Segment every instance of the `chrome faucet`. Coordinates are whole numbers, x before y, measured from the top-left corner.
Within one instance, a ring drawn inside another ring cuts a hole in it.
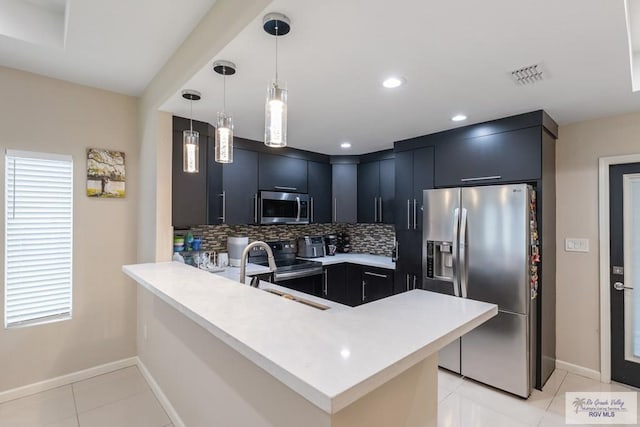
[[[268,261],[269,268],[272,272],[276,270],[276,266],[274,256],[271,247],[263,241],[255,241],[246,246],[242,253],[241,257],[240,266],[240,283],[244,284],[246,277],[246,262],[249,251],[255,247],[261,247],[265,249],[267,253]],[[258,288],[259,280],[251,280],[251,286]]]

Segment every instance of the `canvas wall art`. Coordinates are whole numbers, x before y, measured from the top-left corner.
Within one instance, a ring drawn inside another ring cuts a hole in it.
[[[87,194],[89,197],[106,198],[125,198],[125,152],[102,149],[89,148],[87,151]]]

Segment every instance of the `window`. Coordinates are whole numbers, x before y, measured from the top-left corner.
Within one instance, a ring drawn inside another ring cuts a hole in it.
[[[19,326],[70,318],[72,309],[72,217],[73,195],[73,162],[71,156],[7,150],[5,158],[5,258],[5,327]]]

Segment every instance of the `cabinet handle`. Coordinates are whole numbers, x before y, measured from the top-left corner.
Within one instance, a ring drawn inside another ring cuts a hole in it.
[[[310,197],[310,222],[314,223],[314,201],[313,197]]]
[[[377,201],[377,197],[374,197],[374,222],[378,222],[378,214],[377,205],[378,207]]]
[[[327,296],[328,292],[328,272],[326,268],[324,270],[324,283],[323,292],[324,296]]]
[[[226,191],[222,190],[224,191],[218,195],[222,198],[222,216],[220,217],[219,218],[223,224],[226,223]]]
[[[416,199],[413,199],[413,228],[414,230],[417,229],[417,203]]]
[[[366,298],[365,290],[366,286],[366,282],[364,279],[362,282],[362,300],[363,302]]]
[[[257,223],[258,221],[258,196],[257,192],[254,196],[254,223]]]
[[[406,291],[409,291],[410,290],[409,283],[409,274],[406,274]]]
[[[295,187],[277,186],[274,186],[275,189],[280,190],[297,191],[297,188]]]
[[[382,197],[380,197],[378,198],[379,208],[379,222],[383,223],[383,212]]]
[[[388,278],[388,276],[383,274],[376,273],[367,271],[365,271],[364,274],[367,275],[382,278]]]
[[[411,228],[410,212],[410,208],[411,202],[408,198],[407,200],[407,230],[410,230]]]
[[[416,289],[416,285],[417,277],[416,275],[413,275],[413,287],[414,291]]]
[[[492,180],[497,180],[503,178],[499,175],[494,176],[475,177],[469,178],[463,178],[462,177],[461,182],[471,182],[475,181]]]
[[[399,241],[396,240],[396,264],[397,262],[400,258],[399,249]]]
[[[333,218],[333,222],[335,223],[339,222],[337,220],[337,198],[334,198],[334,207],[333,214],[334,212]]]

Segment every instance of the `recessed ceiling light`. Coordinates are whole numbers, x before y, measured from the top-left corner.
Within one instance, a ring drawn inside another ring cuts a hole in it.
[[[462,114],[459,114],[452,117],[451,120],[455,122],[463,121],[467,119],[467,116]]]
[[[351,147],[351,143],[347,142],[344,142],[340,144],[340,147],[344,149],[352,148]]]
[[[401,77],[390,77],[383,81],[382,85],[386,88],[396,88],[406,83],[405,79]]]

